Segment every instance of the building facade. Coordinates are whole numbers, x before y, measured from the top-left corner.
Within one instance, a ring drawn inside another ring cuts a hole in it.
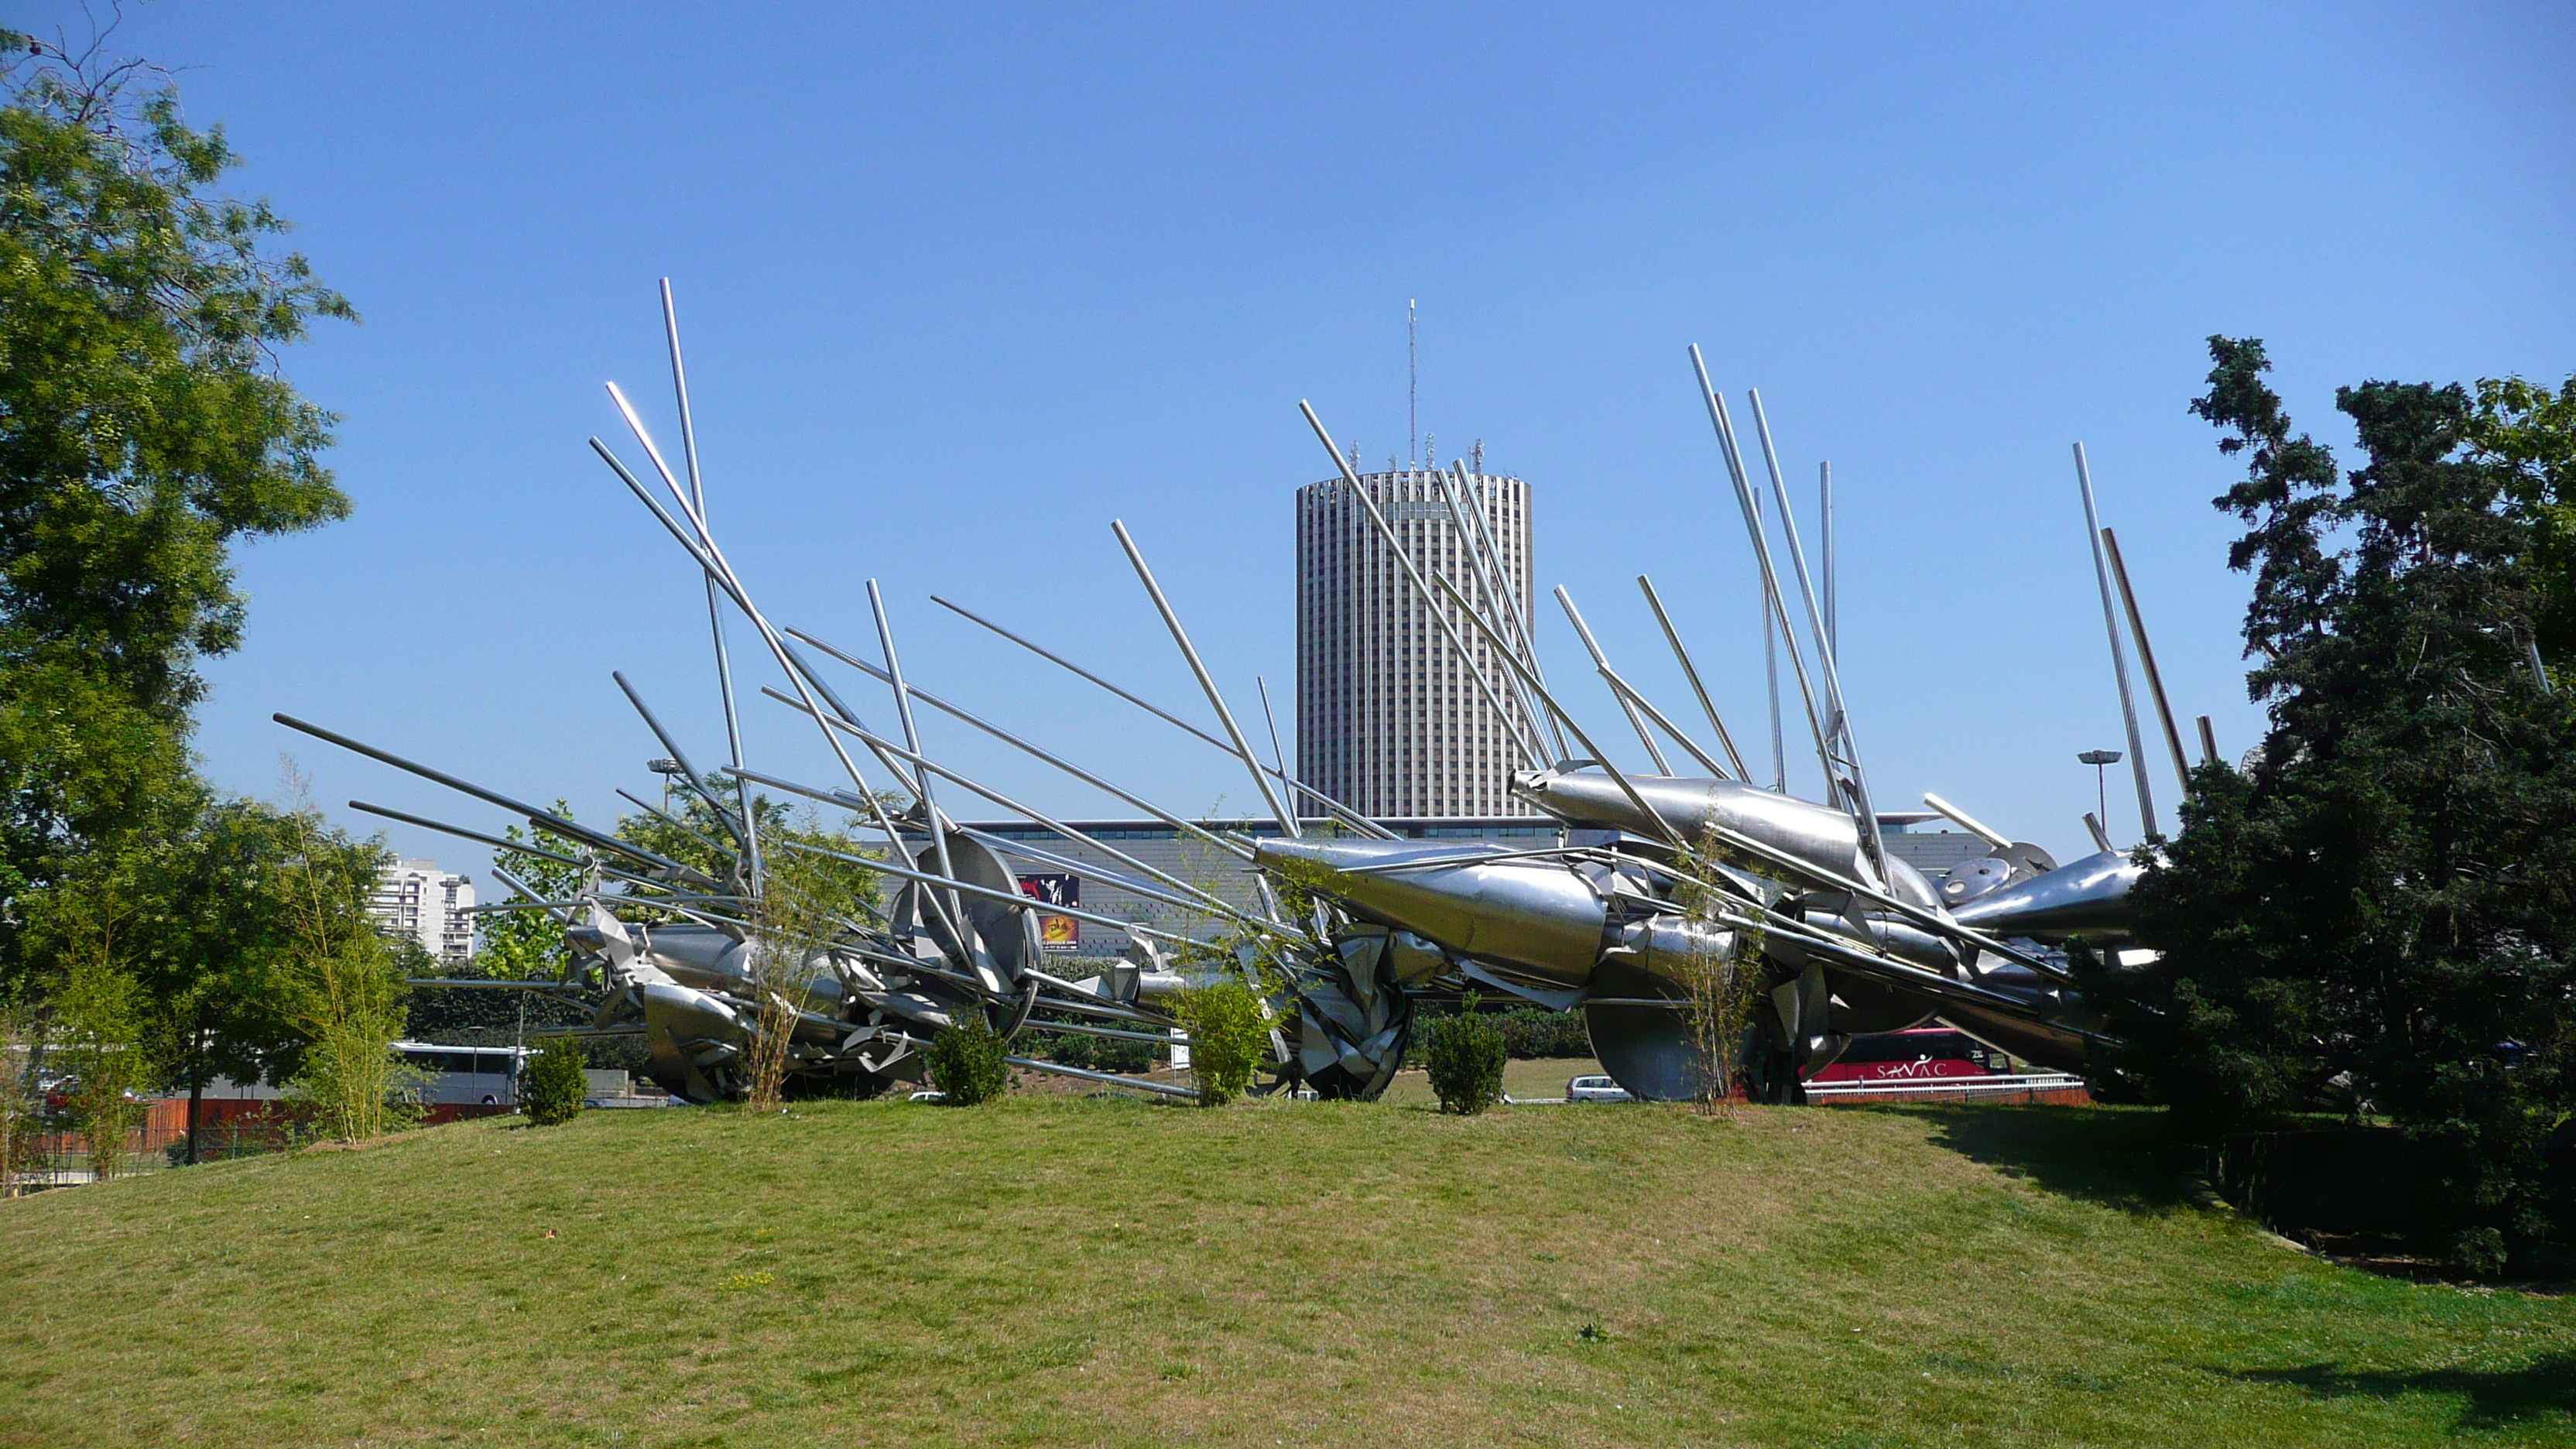
[[[1299,778],[1359,813],[1378,818],[1519,817],[1532,812],[1508,791],[1512,772],[1545,763],[1526,757],[1501,713],[1484,695],[1344,479],[1309,484],[1297,492],[1298,636],[1297,742]],[[1360,482],[1426,577],[1436,571],[1479,602],[1477,554],[1461,539],[1437,473],[1424,468],[1361,475]],[[1462,506],[1482,512],[1504,602],[1528,631],[1534,612],[1530,487],[1518,478],[1471,474]],[[1473,629],[1460,627],[1484,675],[1511,697],[1507,670]]]
[[[383,867],[370,898],[369,911],[386,933],[417,939],[424,948],[446,962],[459,963],[471,957],[474,948],[473,917],[466,911],[476,903],[470,877],[442,872],[433,860],[401,860]]]

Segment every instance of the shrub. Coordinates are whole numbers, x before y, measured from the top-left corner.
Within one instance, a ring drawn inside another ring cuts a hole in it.
[[[1507,1056],[1513,1059],[1553,1059],[1590,1057],[1593,1052],[1583,1016],[1579,1012],[1545,1010],[1534,1007],[1521,1007],[1487,1016],[1502,1031]]]
[[[936,1031],[927,1054],[931,1077],[947,1105],[974,1106],[1002,1096],[1009,1086],[1006,1043],[978,1013],[960,1011],[958,1025]]]
[[[579,1044],[568,1038],[555,1038],[536,1054],[525,1067],[520,1088],[521,1109],[535,1125],[556,1125],[570,1121],[583,1111],[587,1082],[583,1069],[584,1058]]]
[[[1269,1036],[1258,999],[1244,984],[1228,981],[1185,992],[1174,1011],[1190,1032],[1191,1069],[1199,1088],[1202,1106],[1222,1106],[1246,1092]]]
[[[1425,1030],[1425,1046],[1429,1082],[1444,1112],[1474,1115],[1500,1100],[1506,1052],[1504,1030],[1476,1010],[1476,997],[1469,995],[1460,1014],[1436,1019]]]
[[[1071,1033],[1031,1032],[1023,1055],[1043,1057],[1059,1064],[1103,1072],[1132,1074],[1150,1071],[1153,1066],[1155,1047],[1149,1043]]]

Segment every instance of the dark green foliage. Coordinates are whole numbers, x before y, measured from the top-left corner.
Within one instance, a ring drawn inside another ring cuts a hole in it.
[[[1430,1021],[1423,1033],[1429,1083],[1444,1112],[1473,1115],[1500,1101],[1506,1053],[1504,1031],[1489,1017],[1476,1010],[1476,997],[1469,995],[1460,1013]]]
[[[981,1017],[970,1012],[962,1014],[958,1025],[935,1032],[927,1054],[931,1078],[948,1105],[973,1106],[1001,1097],[1009,1088],[1008,1045]]]
[[[1513,1059],[1585,1058],[1592,1055],[1592,1047],[1583,1016],[1577,1012],[1548,1011],[1535,1007],[1521,1007],[1485,1014],[1502,1034],[1507,1056]]]
[[[1064,1065],[1106,1072],[1134,1074],[1152,1070],[1156,1049],[1149,1043],[1033,1029],[1023,1041],[1025,1055],[1038,1056]]]
[[[0,992],[29,985],[25,905],[90,852],[168,831],[198,796],[186,747],[191,710],[204,691],[195,662],[238,646],[245,614],[228,559],[232,541],[304,530],[346,515],[349,504],[318,460],[333,421],[275,373],[276,350],[301,338],[311,316],[353,317],[345,300],[312,280],[303,258],[266,249],[287,224],[263,204],[231,201],[211,189],[237,162],[220,132],[188,129],[168,89],[132,100],[123,91],[139,68],[95,70],[27,54],[21,41],[0,107]]]
[[[2217,502],[2250,525],[2229,560],[2256,580],[2246,622],[2251,696],[2269,706],[2270,728],[2246,772],[2204,764],[2182,809],[2183,829],[2135,891],[2140,939],[2166,953],[2149,971],[2108,975],[2079,954],[2090,988],[2130,1044],[2129,1066],[2191,1131],[2207,1136],[2287,1113],[2322,1110],[2393,1121],[2425,1146],[2439,1173],[2451,1240],[2478,1257],[2485,1228],[2520,1243],[2576,1228],[2576,1163],[2550,1142],[2576,1112],[2576,701],[2535,679],[2528,650],[2551,608],[2542,507],[2556,505],[2555,480],[2531,460],[2569,456],[2576,410],[2522,409],[2512,448],[2498,446],[2498,389],[2369,382],[2336,395],[2356,430],[2364,465],[2344,475],[2330,450],[2294,430],[2268,385],[2260,343],[2213,338],[2210,392],[2193,407],[2228,432],[2221,449],[2248,457],[2248,477]]]
[[[526,1062],[518,1094],[522,1110],[533,1124],[543,1126],[560,1125],[577,1117],[584,1108],[587,1085],[578,1043],[558,1037],[550,1041]]]
[[[1498,1010],[1486,1009],[1480,1013],[1502,1033],[1508,1059],[1577,1059],[1591,1057],[1593,1048],[1581,1013],[1553,1011],[1529,1005],[1517,1005]],[[1418,1020],[1422,1025],[1457,1012],[1457,1006],[1427,1003],[1417,1007]],[[1418,1043],[1412,1055],[1418,1057],[1422,1049]]]
[[[1175,1005],[1175,1014],[1190,1031],[1191,1069],[1204,1106],[1222,1106],[1245,1093],[1268,1044],[1268,1029],[1261,1012],[1259,999],[1239,981],[1223,981],[1190,991]]]

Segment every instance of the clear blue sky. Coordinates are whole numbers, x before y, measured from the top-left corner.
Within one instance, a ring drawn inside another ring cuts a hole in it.
[[[2014,834],[2074,853],[2095,783],[2075,752],[2122,742],[2067,445],[2087,442],[2106,519],[2122,533],[2179,710],[2212,714],[2231,754],[2255,740],[2236,634],[2245,583],[2222,566],[2233,525],[2207,505],[2234,473],[2188,413],[2212,331],[2267,338],[2297,418],[2333,439],[2336,384],[2576,371],[2576,20],[2564,6],[1743,7],[1043,7],[297,6],[164,0],[131,16],[119,44],[180,67],[189,117],[224,124],[249,163],[236,181],[302,223],[296,242],[365,315],[289,356],[292,378],[345,419],[333,461],[358,510],[351,523],[247,550],[248,645],[212,667],[200,745],[221,784],[266,795],[289,749],[329,807],[354,795],[489,825],[494,814],[269,724],[279,708],[596,819],[656,751],[607,678],[624,667],[710,761],[721,752],[697,586],[680,556],[583,447],[616,429],[606,378],[667,416],[654,280],[678,287],[716,526],[772,616],[857,647],[869,640],[862,580],[884,581],[913,676],[1184,808],[1252,798],[1225,761],[932,608],[934,589],[1031,630],[1196,717],[1206,714],[1108,532],[1127,520],[1239,708],[1293,678],[1291,490],[1325,471],[1294,406],[1304,396],[1372,461],[1406,446],[1404,304],[1422,302],[1421,416],[1446,458],[1481,437],[1491,465],[1534,482],[1542,585],[1569,585],[1618,663],[1680,716],[1687,701],[1630,581],[1653,573],[1746,738],[1761,732],[1753,573],[1682,349],[1700,343],[1722,388],[1761,387],[1795,479],[1830,457],[1840,485],[1845,672],[1882,808],[1937,790]],[[934,751],[1067,812],[1116,809],[935,723]],[[829,757],[776,705],[752,705],[756,762],[826,780]],[[1551,607],[1542,643],[1607,743],[1618,721]],[[398,829],[397,848],[475,866],[479,851]],[[35,5],[16,24],[78,23],[68,6]],[[2137,829],[2115,781],[2114,832]]]

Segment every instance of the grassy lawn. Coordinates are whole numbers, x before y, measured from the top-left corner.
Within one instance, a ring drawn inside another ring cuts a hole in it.
[[[2149,1114],[2105,1108],[1748,1109],[1718,1121],[1663,1107],[1531,1107],[1454,1120],[1413,1105],[1256,1104],[1216,1113],[1119,1101],[1031,1097],[971,1111],[893,1104],[803,1106],[780,1118],[695,1109],[592,1114],[556,1130],[466,1122],[371,1148],[216,1164],[0,1205],[0,1443],[31,1445],[537,1443],[648,1445],[1164,1444],[2377,1445],[2451,1440],[2576,1443],[2576,1301],[2385,1281],[2294,1253],[2182,1195]]]

